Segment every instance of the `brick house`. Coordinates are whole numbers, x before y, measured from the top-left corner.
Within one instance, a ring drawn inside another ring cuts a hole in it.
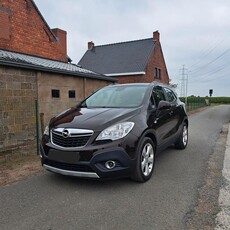
[[[28,54],[50,59],[68,62],[69,58],[67,55],[66,36],[66,31],[57,28],[51,29],[43,17],[33,0],[1,0],[0,3],[0,48],[11,51]]]
[[[160,35],[158,31],[155,31],[152,38],[118,43],[105,45],[95,46],[93,42],[88,42],[88,49],[79,62],[78,65],[91,70],[117,79],[119,83],[144,82],[160,81],[164,83],[169,84],[169,78],[160,42]]]
[[[35,136],[36,125],[35,100],[38,100],[38,113],[43,116],[44,124],[47,124],[49,119],[66,109],[73,106],[97,89],[109,84],[114,83],[116,79],[93,72],[70,63],[70,59],[67,54],[66,43],[66,32],[60,29],[50,29],[48,25],[33,1],[31,0],[1,0],[0,3],[0,105],[0,158],[7,153],[28,153],[36,147]]]

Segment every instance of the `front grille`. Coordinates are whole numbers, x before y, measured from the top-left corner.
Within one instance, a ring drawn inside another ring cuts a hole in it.
[[[46,160],[45,164],[46,164],[53,167],[65,170],[73,171],[86,172],[94,172],[90,166],[85,164],[73,164],[58,162],[47,159]]]
[[[67,137],[64,137],[60,131],[53,130],[51,133],[52,143],[58,146],[66,148],[82,147],[86,145],[90,138],[92,134],[86,133],[87,134],[69,133],[71,134]]]
[[[90,137],[91,136],[75,137],[69,137],[65,138],[61,136],[54,133],[52,133],[52,139],[53,143],[59,146],[64,147],[80,147],[85,146],[88,141]]]

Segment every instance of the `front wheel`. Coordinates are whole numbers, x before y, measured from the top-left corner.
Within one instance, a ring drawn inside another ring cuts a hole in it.
[[[186,123],[184,123],[183,126],[183,128],[180,135],[178,139],[175,143],[175,147],[178,149],[185,149],[188,143],[188,127]]]
[[[144,138],[143,138],[139,145],[137,149],[137,158],[135,164],[135,169],[133,175],[130,177],[134,180],[140,182],[144,182],[150,179],[152,175],[154,167],[155,159],[155,146],[153,142],[150,138],[146,137]]]

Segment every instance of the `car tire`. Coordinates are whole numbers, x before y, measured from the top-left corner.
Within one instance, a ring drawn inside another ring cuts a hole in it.
[[[132,180],[140,182],[145,182],[151,178],[153,172],[155,161],[155,146],[153,142],[150,138],[146,137],[144,137],[140,142],[137,149],[137,158],[135,162],[134,172],[133,173],[131,177]]]
[[[181,133],[178,139],[175,143],[175,147],[178,149],[185,149],[188,143],[188,127],[186,123],[184,123],[183,126]]]

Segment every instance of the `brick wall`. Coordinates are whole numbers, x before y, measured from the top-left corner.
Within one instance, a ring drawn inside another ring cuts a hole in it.
[[[58,40],[54,37],[50,30],[40,16],[31,0],[1,0],[0,3],[0,48],[12,51],[24,53],[39,56],[46,58],[67,62],[66,51],[66,40],[64,36],[66,32],[57,29],[53,31],[61,36]]]
[[[9,40],[10,38],[10,17],[11,11],[3,10],[5,9],[0,7],[0,23],[1,21],[0,26],[0,39],[2,39]]]
[[[0,133],[0,156],[2,152],[10,151],[19,148],[23,148],[29,152],[30,146],[34,146],[35,142],[35,99],[37,96],[36,73],[33,71],[28,71],[26,70],[0,66]]]
[[[150,57],[145,71],[146,71],[145,78],[147,82],[155,81],[159,81],[166,84],[169,84],[169,78],[166,65],[165,62],[161,46],[159,42],[157,42],[153,52]],[[161,70],[161,79],[156,79],[154,69],[157,68]]]
[[[164,59],[162,50],[159,42],[158,41],[154,49],[154,50],[149,59],[149,61],[146,67],[144,75],[137,75],[121,76],[117,77],[118,81],[118,83],[122,84],[125,83],[134,83],[147,82],[158,81],[167,84],[169,84],[169,79],[167,71],[167,68]],[[157,68],[161,70],[161,79],[157,79],[155,76],[155,68]]]

